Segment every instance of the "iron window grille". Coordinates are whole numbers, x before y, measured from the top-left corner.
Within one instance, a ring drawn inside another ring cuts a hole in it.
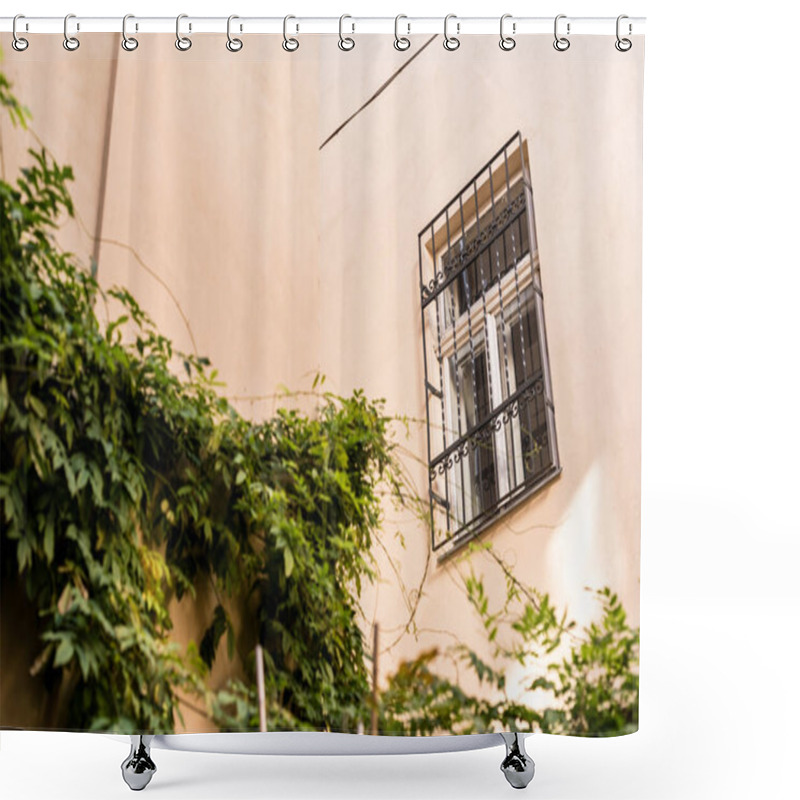
[[[419,234],[419,258],[425,379],[431,532],[434,551],[450,543],[453,548],[476,535],[502,513],[544,486],[560,472],[556,435],[530,177],[525,145],[518,131]]]

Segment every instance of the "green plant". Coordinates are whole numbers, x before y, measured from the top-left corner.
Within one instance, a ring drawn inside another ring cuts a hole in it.
[[[629,627],[625,612],[618,598],[608,587],[595,591],[602,608],[600,623],[594,622],[583,628],[583,636],[566,658],[547,667],[552,677],[540,677],[532,682],[530,689],[542,689],[551,693],[557,702],[555,707],[546,710],[539,719],[540,728],[547,733],[569,733],[589,736],[634,733],[638,728],[639,678],[638,673],[639,647],[639,629]]]
[[[237,500],[226,507],[251,534],[251,541],[239,555],[239,562],[247,551],[247,564],[240,566],[238,580],[249,576],[258,601],[258,638],[264,647],[266,692],[269,699],[271,729],[285,720],[321,728],[345,729],[355,722],[355,712],[369,691],[357,603],[363,581],[372,579],[372,535],[379,522],[378,482],[393,471],[384,416],[358,392],[348,399],[328,397],[312,419],[294,410],[280,410],[275,418],[253,429],[252,450],[242,455],[243,444],[230,461],[222,456],[211,468],[223,473],[231,462],[236,466],[232,484],[238,485]],[[185,509],[177,508],[172,549],[185,530],[192,530],[181,522]],[[187,547],[172,557],[182,564],[186,558]],[[224,715],[217,715],[218,724],[226,726]],[[219,523],[211,524],[212,535]]]
[[[471,648],[461,644],[443,650],[429,649],[400,664],[388,678],[378,698],[379,730],[385,734],[424,735],[447,733],[464,734],[509,730],[595,736],[626,734],[638,728],[638,630],[630,627],[618,597],[607,588],[594,592],[600,604],[600,621],[591,621],[576,634],[576,623],[554,607],[548,595],[521,583],[489,545],[474,545],[470,551],[488,553],[505,573],[506,591],[501,603],[493,609],[483,581],[472,569],[464,580],[465,598],[481,621],[495,666],[491,666]],[[256,689],[252,682],[233,681],[214,700],[214,718],[221,727],[234,730],[256,730],[259,722]],[[477,678],[481,690],[474,695],[436,669],[443,656],[456,662]],[[306,730],[302,721],[276,708],[270,713],[270,729]],[[512,687],[502,664],[515,663],[525,667],[527,677]],[[357,720],[369,720],[371,707],[364,692],[361,705],[352,712]],[[532,692],[543,695],[535,705],[524,694]]]
[[[456,734],[484,733],[491,727],[493,710],[492,704],[481,698],[471,696],[455,683],[437,674],[431,667],[441,652],[435,648],[422,653],[413,660],[402,662],[388,680],[386,688],[379,695],[379,730],[384,733],[411,735],[435,734],[445,732]]]
[[[74,213],[66,183],[73,177],[70,169],[57,166],[42,150],[13,186],[0,181],[0,216],[2,341],[0,345],[0,381],[2,553],[4,573],[14,564],[24,579],[27,595],[40,611],[43,649],[32,668],[35,674],[47,668],[50,689],[68,699],[70,726],[128,730],[169,728],[176,705],[174,687],[190,688],[193,676],[166,637],[170,626],[163,592],[172,578],[160,554],[143,536],[139,522],[146,499],[147,469],[131,444],[139,425],[146,425],[146,392],[137,391],[147,369],[120,344],[115,325],[102,332],[93,311],[97,283],[54,245],[52,237],[60,215]]]
[[[22,579],[29,601],[39,610],[42,650],[32,667],[66,711],[54,711],[48,724],[79,728],[167,732],[173,730],[180,692],[207,695],[203,681],[224,637],[231,655],[240,641],[260,639],[266,648],[268,689],[278,717],[320,727],[343,727],[368,689],[356,598],[364,581],[372,578],[370,550],[379,515],[378,487],[383,480],[394,486],[398,480],[383,406],[358,392],[344,399],[324,392],[315,380],[316,412],[280,410],[272,420],[255,423],[240,416],[219,393],[216,375],[204,358],[177,353],[124,288],[101,292],[94,263],[88,270],[54,242],[60,220],[75,213],[67,186],[73,174],[41,149],[13,185],[0,181],[1,294],[0,369],[0,553],[4,580]],[[195,593],[197,586],[208,587],[219,599],[206,632],[184,657],[170,641],[169,599]],[[236,631],[230,608],[247,600],[259,610],[252,630]],[[122,312],[103,325],[96,314],[98,300],[114,299]],[[17,123],[25,118],[2,78],[0,98]]]
[[[534,731],[591,736],[615,735],[633,732],[638,728],[638,679],[639,631],[628,624],[626,614],[617,596],[607,587],[595,592],[601,608],[600,621],[592,621],[576,633],[576,623],[564,612],[558,613],[548,595],[521,583],[510,568],[487,544],[471,546],[470,553],[486,552],[506,576],[506,593],[501,603],[493,609],[482,579],[471,569],[464,581],[465,595],[482,624],[495,665],[518,663],[529,676],[518,685],[510,686],[504,668],[489,665],[470,647],[456,644],[444,654],[432,650],[402,664],[389,679],[387,689],[381,694],[381,730],[408,734],[441,732],[476,733],[494,730]],[[448,655],[476,676],[483,689],[479,696],[467,694],[455,683],[436,674],[433,663],[441,655]],[[544,694],[535,705],[523,698],[526,691]],[[567,654],[560,659],[555,657],[567,647]]]

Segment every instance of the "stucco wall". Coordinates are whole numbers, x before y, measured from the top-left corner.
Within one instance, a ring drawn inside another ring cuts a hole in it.
[[[517,129],[529,152],[559,446],[563,472],[555,482],[502,519],[483,535],[527,582],[546,591],[583,621],[597,609],[584,587],[609,585],[618,591],[634,622],[638,622],[641,338],[640,220],[641,216],[641,48],[628,60],[603,38],[577,37],[568,56],[556,52],[544,36],[504,54],[492,38],[465,38],[457,53],[445,52],[438,37],[377,97],[321,148],[322,202],[319,251],[325,256],[320,275],[322,368],[341,392],[362,385],[370,395],[387,397],[392,412],[425,419],[417,235]],[[394,652],[407,656],[429,646],[483,640],[475,616],[468,611],[455,572],[468,569],[456,560],[431,560],[415,620],[421,632],[419,643],[407,637]],[[381,37],[361,37],[351,58],[328,58],[323,74],[323,140],[366,101],[397,67],[398,59]],[[407,549],[398,556],[407,587],[419,586],[430,551],[428,531],[406,518],[383,531],[390,547],[394,528],[403,530]],[[383,629],[396,630],[409,616],[395,584],[383,581],[366,603]],[[475,557],[475,571],[484,572],[490,596],[503,596],[502,576],[486,557]],[[425,426],[412,426],[407,448],[425,458]],[[408,460],[417,486],[427,492],[426,469]],[[420,37],[411,52],[426,42]]]
[[[198,36],[188,54],[176,52],[173,36],[149,36],[136,53],[122,53],[117,36],[83,36],[79,54],[64,53],[59,36],[40,37],[25,55],[4,46],[4,69],[34,116],[32,127],[60,161],[73,164],[78,178],[75,195],[82,224],[70,223],[61,233],[63,244],[87,260],[96,251],[101,283],[126,285],[178,347],[210,357],[240,410],[257,418],[272,413],[280,386],[307,389],[317,371],[327,375],[327,387],[344,394],[357,387],[387,400],[389,412],[425,420],[417,233],[517,129],[529,152],[562,475],[486,531],[483,538],[517,566],[520,578],[548,592],[583,622],[597,609],[583,587],[609,585],[618,591],[634,622],[638,622],[641,377],[641,47],[620,55],[608,37],[574,37],[568,53],[555,53],[549,37],[528,37],[510,54],[498,50],[496,37],[466,37],[454,54],[417,36],[409,53],[397,53],[386,37],[359,36],[355,51],[342,55],[332,37],[304,37],[300,49],[289,57],[272,37],[249,37],[241,54],[227,54],[223,37]],[[406,592],[397,587],[383,551],[378,551],[383,579],[363,596],[368,622],[380,622],[383,644],[397,643],[381,659],[381,673],[424,648],[462,641],[479,645],[483,637],[458,585],[459,560],[432,557],[427,525],[389,507],[381,538],[399,569]],[[404,444],[409,472],[421,496],[427,492],[425,424],[412,422]],[[25,137],[2,122],[3,161],[6,177],[23,161]],[[202,630],[202,610],[176,607],[176,639],[187,640]],[[489,592],[503,592],[502,576],[478,555],[474,567],[485,574]],[[414,616],[420,637],[402,636],[415,587],[423,591]],[[217,686],[236,669],[222,657],[212,677]],[[208,725],[189,711],[187,726],[200,731]]]

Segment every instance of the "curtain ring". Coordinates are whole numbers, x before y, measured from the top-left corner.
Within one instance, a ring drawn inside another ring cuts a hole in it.
[[[188,51],[192,45],[191,39],[181,34],[180,29],[180,23],[182,19],[188,18],[188,14],[179,14],[176,19],[176,40],[175,45],[177,49],[183,52]],[[189,29],[191,32],[191,24]]]
[[[79,40],[75,37],[68,34],[68,23],[70,19],[76,19],[76,14],[67,14],[64,19],[64,36],[63,47],[70,52],[77,50],[80,45]],[[80,29],[76,22],[76,30]]]
[[[343,24],[345,19],[353,19],[349,14],[343,14],[339,20],[339,40],[338,45],[341,50],[346,51],[351,51],[355,46],[355,41],[350,37],[343,37]],[[352,32],[355,32],[355,24],[351,22],[352,26]]]
[[[232,15],[228,17],[227,26],[227,38],[226,47],[231,53],[239,52],[243,47],[243,43],[241,39],[237,38],[232,38],[231,33],[231,21],[240,18],[236,15]]]
[[[395,25],[394,29],[395,35],[394,47],[399,51],[405,51],[412,45],[408,38],[399,36],[399,21],[402,19],[407,19],[406,15],[402,14],[395,17]],[[407,22],[408,31],[410,34],[410,24]]]
[[[628,15],[619,15],[616,21],[616,37],[615,48],[621,52],[626,52],[630,50],[632,46],[632,42],[629,38],[620,38],[620,24],[623,19],[629,19]],[[629,22],[628,27],[628,33],[632,34],[632,26]]]
[[[504,35],[504,24],[506,19],[512,19],[512,14],[503,14],[500,20],[500,37],[499,46],[502,50],[507,51],[513,50],[516,45],[516,41],[513,37]],[[516,24],[512,22],[512,33],[516,33]]]
[[[457,19],[456,14],[448,14],[444,20],[444,38],[443,45],[446,50],[450,51],[454,51],[458,49],[460,45],[460,41],[456,36],[450,37],[448,33],[448,25],[450,19]],[[460,23],[456,22],[456,33],[460,32]]]
[[[19,14],[14,16],[12,24],[12,33],[13,37],[12,46],[15,51],[22,52],[28,48],[29,44],[28,40],[17,35],[17,23],[19,19],[25,19],[24,15]]]
[[[554,42],[553,44],[554,48],[560,52],[566,51],[570,46],[570,41],[564,36],[559,36],[558,28],[559,20],[568,18],[565,14],[560,14],[555,17],[554,26]],[[570,31],[570,23],[567,21],[566,30],[566,34],[569,35]]]
[[[291,15],[287,15],[284,19],[283,26],[283,41],[282,46],[285,51],[289,52],[293,52],[299,48],[299,42],[297,38],[288,37],[288,21],[296,19],[297,18]]]
[[[139,44],[137,39],[127,35],[127,20],[136,18],[131,14],[127,14],[123,17],[122,26],[122,39],[121,46],[123,50],[131,52],[137,49]]]

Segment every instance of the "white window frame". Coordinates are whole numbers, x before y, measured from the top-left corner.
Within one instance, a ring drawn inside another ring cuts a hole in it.
[[[502,351],[497,333],[500,317],[500,301],[501,295],[506,316],[533,283],[533,271],[538,264],[538,255],[528,253],[518,263],[516,277],[511,270],[451,322],[444,292],[437,300],[440,321],[444,320],[441,331],[441,354],[448,366],[444,373],[443,391],[446,420],[446,433],[448,445],[460,438],[464,432],[459,433],[459,413],[455,402],[456,390],[451,364],[457,369],[463,360],[470,357],[469,344],[471,326],[473,345],[482,343],[487,356],[487,368],[490,372],[490,405],[493,412],[505,401],[505,356]],[[508,429],[513,440],[512,445],[506,430],[501,429],[493,434],[494,454],[498,496],[504,497],[521,483],[520,476],[524,475],[520,425],[518,419],[510,421]],[[452,469],[448,475],[448,493],[450,498],[463,497],[463,505],[456,502],[448,512],[453,522],[460,527],[469,523],[474,516],[471,512],[474,493],[474,486],[467,459],[462,459],[459,464],[458,474]],[[517,386],[513,358],[508,358],[509,384]],[[511,486],[511,450],[513,453],[515,484]],[[506,319],[506,340],[510,340],[511,323]],[[463,485],[463,495],[458,480],[459,476]],[[470,514],[465,512],[469,500]],[[455,345],[452,339],[455,326]]]

